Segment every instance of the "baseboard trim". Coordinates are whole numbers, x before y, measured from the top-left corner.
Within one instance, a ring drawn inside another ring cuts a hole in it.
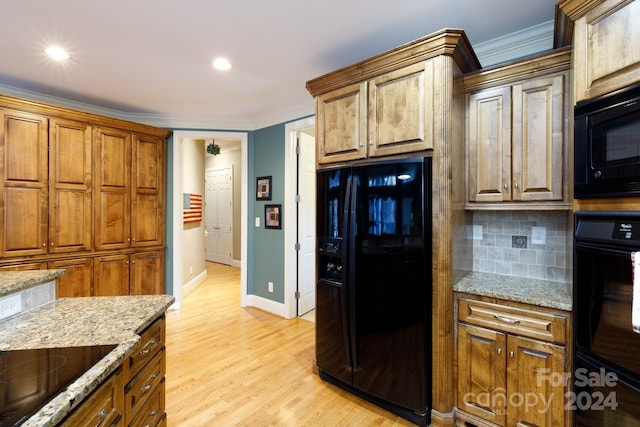
[[[286,318],[285,314],[286,312],[284,304],[256,295],[250,294],[246,298],[246,306],[260,309],[281,317]]]

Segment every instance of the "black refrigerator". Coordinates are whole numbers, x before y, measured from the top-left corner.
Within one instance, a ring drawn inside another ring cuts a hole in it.
[[[316,360],[320,377],[420,425],[428,425],[430,416],[431,386],[431,295],[432,291],[431,258],[431,158],[416,158],[321,170],[317,174],[317,234],[318,238],[316,300]]]

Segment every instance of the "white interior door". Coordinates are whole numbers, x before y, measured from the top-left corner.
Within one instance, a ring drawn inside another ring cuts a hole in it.
[[[298,211],[298,242],[300,246],[298,253],[298,315],[302,315],[315,308],[315,254],[316,228],[315,224],[316,212],[316,181],[315,158],[315,137],[304,132],[299,132],[298,177],[298,192],[299,196]]]
[[[232,198],[233,178],[231,166],[222,168],[212,169],[206,169],[205,186],[206,190],[205,199],[205,229],[206,233],[205,244],[205,256],[206,260],[230,265],[232,261],[232,225],[233,211]]]

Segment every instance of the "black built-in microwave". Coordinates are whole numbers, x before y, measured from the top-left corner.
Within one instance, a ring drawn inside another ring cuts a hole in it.
[[[581,198],[640,196],[640,82],[626,88],[592,99],[576,103],[574,114],[574,198]]]

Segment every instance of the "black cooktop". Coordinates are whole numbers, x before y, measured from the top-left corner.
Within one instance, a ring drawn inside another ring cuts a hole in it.
[[[91,346],[5,351],[0,352],[0,426],[19,426],[55,396],[117,346],[115,345],[104,345],[102,346]]]

